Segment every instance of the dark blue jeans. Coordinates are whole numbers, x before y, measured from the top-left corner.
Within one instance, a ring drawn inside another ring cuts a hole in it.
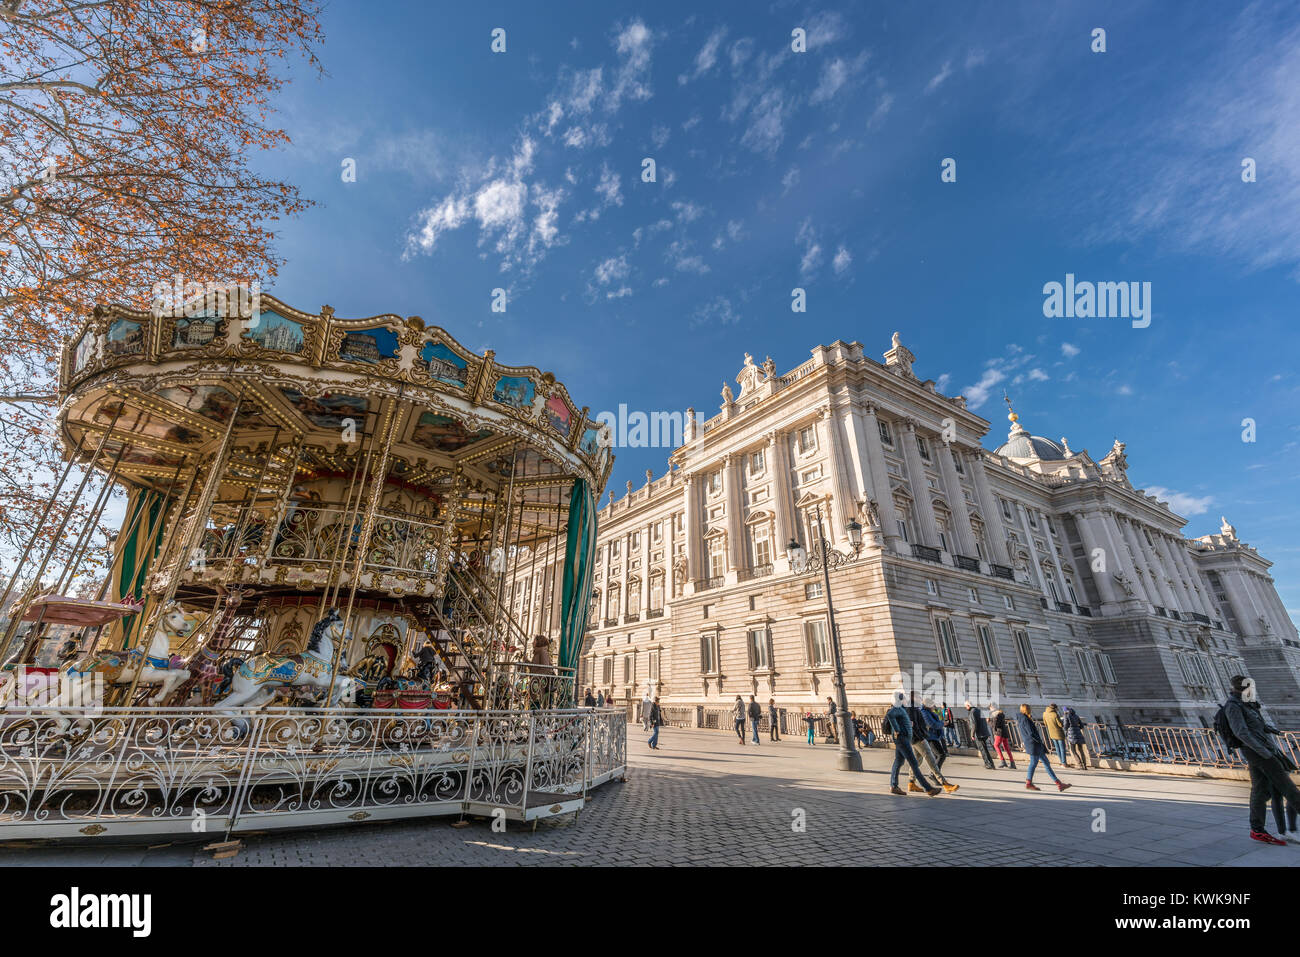
[[[908,763],[919,786],[927,790],[931,790],[932,786],[923,775],[910,742],[901,738],[895,738],[895,757],[891,771],[890,783],[892,787],[898,787],[899,772],[904,761]]]
[[[1045,753],[1043,754],[1031,754],[1027,774],[1027,779],[1031,783],[1037,766],[1040,762],[1052,780],[1059,783],[1059,780],[1055,774]]]
[[[657,747],[658,736],[659,736],[660,725],[656,724],[653,729],[653,732],[648,742],[649,746],[653,748]]]

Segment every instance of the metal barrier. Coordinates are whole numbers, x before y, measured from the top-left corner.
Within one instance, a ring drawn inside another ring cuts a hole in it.
[[[528,821],[581,809],[589,789],[626,772],[626,717],[621,711],[576,709],[493,711],[346,709],[267,709],[256,713],[193,709],[120,709],[49,712],[9,712],[0,731],[0,839],[236,832],[443,814],[503,814],[509,819]]]

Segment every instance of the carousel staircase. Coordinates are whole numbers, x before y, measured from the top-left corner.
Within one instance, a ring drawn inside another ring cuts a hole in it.
[[[409,608],[420,628],[424,631],[450,682],[457,691],[458,704],[465,704],[477,710],[485,710],[484,694],[477,690],[486,688],[486,682],[481,671],[465,648],[463,629],[458,639],[457,630],[444,617],[435,603],[421,603]]]

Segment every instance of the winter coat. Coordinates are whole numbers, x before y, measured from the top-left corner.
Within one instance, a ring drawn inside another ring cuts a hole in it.
[[[1261,709],[1243,701],[1239,692],[1232,692],[1224,705],[1225,714],[1233,733],[1243,746],[1262,759],[1269,759],[1282,754],[1274,744],[1271,735],[1278,732],[1265,721]]]
[[[1042,718],[1048,734],[1049,738],[1053,740],[1060,740],[1065,738],[1064,727],[1060,715],[1057,711],[1049,708],[1044,711]]]
[[[748,712],[750,719],[756,722],[761,719],[762,713],[761,707],[755,700],[748,705]]]
[[[1038,728],[1029,715],[1020,713],[1015,717],[1022,741],[1023,748],[1027,755],[1041,757],[1046,756],[1047,751]]]
[[[656,704],[652,704],[649,710],[650,721],[651,727],[661,727],[664,723],[660,706]]]
[[[1074,745],[1084,743],[1083,728],[1083,723],[1073,708],[1067,708],[1064,717],[1064,725],[1067,743]]]
[[[973,734],[976,738],[987,739],[990,737],[990,729],[987,721],[982,715],[977,707],[972,707],[969,713]]]
[[[906,710],[898,704],[888,710],[885,717],[886,725],[892,730],[896,742],[910,742],[912,734],[911,721]]]
[[[739,698],[735,701],[734,708],[734,714],[735,720],[743,722],[746,717],[746,708],[743,701]]]
[[[933,710],[923,707],[921,711],[922,716],[926,723],[927,739],[933,741],[942,741],[944,733],[944,722]]]
[[[999,709],[993,713],[992,718],[994,735],[1000,737],[1009,738],[1007,720],[1004,712]]]

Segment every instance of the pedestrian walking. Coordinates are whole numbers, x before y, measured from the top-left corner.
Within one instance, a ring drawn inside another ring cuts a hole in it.
[[[744,732],[747,713],[745,705],[741,696],[737,695],[734,702],[733,709],[733,726],[738,738],[740,744],[745,745]]]
[[[597,708],[605,708],[605,694],[603,688],[597,692],[596,705]]]
[[[897,795],[907,795],[899,786],[898,778],[900,769],[904,761],[908,764],[912,777],[908,787],[910,791],[915,784],[917,790],[921,790],[933,797],[941,793],[940,789],[930,784],[923,775],[912,747],[913,727],[908,712],[903,706],[905,696],[901,691],[894,694],[893,704],[886,714],[884,724],[889,727],[893,735],[895,744],[895,755],[890,776],[890,793]]]
[[[1066,742],[1079,764],[1080,769],[1087,769],[1090,765],[1086,750],[1083,722],[1072,707],[1066,706],[1063,718],[1066,738]]]
[[[759,731],[759,726],[762,715],[762,708],[757,702],[754,695],[751,695],[748,707],[748,713],[752,727],[752,740],[755,745],[760,744]]]
[[[769,699],[768,707],[769,729],[770,741],[780,741],[779,728],[779,714],[774,699]]]
[[[1251,781],[1249,804],[1250,838],[1271,845],[1285,845],[1286,841],[1267,833],[1265,822],[1265,808],[1275,793],[1288,802],[1300,808],[1300,792],[1288,774],[1297,769],[1289,757],[1277,747],[1270,735],[1280,733],[1264,720],[1253,679],[1238,674],[1230,679],[1230,695],[1214,718],[1215,728],[1229,750],[1239,750],[1248,763]]]
[[[658,749],[658,743],[660,728],[663,724],[663,719],[662,710],[659,703],[659,698],[656,696],[653,700],[648,710],[649,720],[652,729],[652,733],[648,743],[651,749]]]
[[[959,744],[954,715],[952,709],[945,704],[942,704],[942,714],[944,729],[944,735],[945,743],[951,747],[955,747]]]
[[[592,689],[588,688],[585,693],[583,705],[588,708],[594,708],[598,705],[596,699],[593,695]]]
[[[1052,768],[1048,759],[1048,752],[1038,728],[1033,720],[1028,704],[1021,704],[1017,722],[1022,741],[1022,746],[1029,757],[1027,773],[1026,788],[1030,790],[1040,790],[1031,780],[1040,762],[1061,792],[1072,786],[1059,780]]]
[[[810,710],[805,714],[803,719],[807,726],[807,742],[809,746],[815,746],[816,719]]]
[[[970,701],[965,701],[964,706],[968,714],[971,724],[972,737],[981,756],[986,769],[995,769],[989,746],[990,729],[986,719],[982,715],[977,707],[973,707]]]
[[[1057,754],[1058,760],[1061,766],[1068,766],[1064,727],[1056,703],[1051,703],[1043,713],[1042,718],[1044,725],[1047,729],[1048,737]]]
[[[948,752],[942,742],[943,726],[942,720],[934,710],[925,706],[919,707],[914,706],[907,710],[913,727],[912,742],[918,761],[923,762],[929,767],[934,778],[946,792],[953,793],[959,789],[959,785],[951,784],[942,774],[941,765]],[[909,791],[924,791],[924,786],[913,777],[909,782]],[[942,758],[936,755],[942,752]]]
[[[653,700],[648,688],[642,700],[642,720],[643,730],[650,730],[650,712],[653,704]]]
[[[994,735],[994,748],[1000,761],[999,768],[1017,769],[1010,744],[1010,738],[1008,721],[1002,709],[994,703],[992,707],[992,728]]]
[[[828,718],[826,732],[826,739],[827,743],[837,743],[838,728],[837,723],[837,707],[835,702],[829,695],[826,700],[828,704]]]

